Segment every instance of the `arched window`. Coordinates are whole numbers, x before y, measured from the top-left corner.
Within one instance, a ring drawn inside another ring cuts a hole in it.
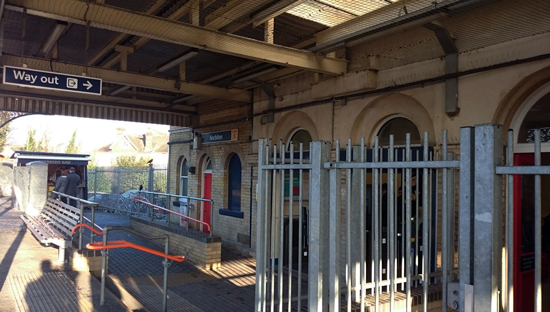
[[[299,152],[300,144],[301,142],[303,145],[303,150],[305,151],[309,151],[310,145],[311,140],[312,142],[312,138],[308,131],[301,129],[297,131],[291,136],[290,141],[292,143],[295,152]],[[290,150],[290,144],[288,144],[288,150]]]
[[[179,195],[186,196],[188,195],[188,171],[189,173],[188,167],[188,163],[186,159],[184,158],[181,164],[180,171],[180,184]]]
[[[541,142],[550,142],[550,104],[550,93],[547,93],[540,98],[529,110],[525,116],[520,127],[517,139],[517,143],[534,143],[534,134],[533,130],[538,129],[540,130]]]
[[[239,212],[241,209],[241,179],[242,175],[241,164],[241,160],[237,154],[233,154],[230,159],[229,163],[228,174],[228,210],[233,211]]]
[[[410,141],[411,145],[421,145],[421,138],[418,129],[414,123],[407,119],[402,117],[397,117],[390,120],[383,125],[380,129],[378,133],[379,146],[389,146],[389,139],[390,135],[394,135],[394,146],[402,145],[402,146],[406,145],[406,134],[410,132]]]

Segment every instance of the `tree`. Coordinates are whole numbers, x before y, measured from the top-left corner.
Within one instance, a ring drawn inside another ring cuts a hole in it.
[[[74,153],[78,153],[80,148],[80,144],[77,144],[76,141],[77,134],[77,130],[75,129],[72,134],[71,138],[66,148],[65,153],[74,154]]]
[[[30,129],[29,131],[28,129],[27,139],[25,145],[22,149],[24,151],[38,151],[38,146],[35,138],[36,132],[36,130],[34,129]]]
[[[112,184],[111,180],[107,174],[102,170],[97,167],[93,161],[88,166],[88,181],[87,179],[88,187],[88,193],[90,194],[96,192],[111,193]],[[97,189],[93,188],[97,187]],[[97,183],[96,181],[97,178]]]
[[[123,155],[116,158],[116,166],[120,166],[121,170],[120,188],[121,192],[138,189],[141,184],[147,190],[148,180],[148,169],[147,158],[141,158],[137,159],[136,156]]]
[[[10,128],[9,123],[0,128],[0,153],[5,148],[9,133],[11,129]],[[10,116],[8,112],[2,111],[4,112],[0,112],[0,123],[3,123],[9,120]]]

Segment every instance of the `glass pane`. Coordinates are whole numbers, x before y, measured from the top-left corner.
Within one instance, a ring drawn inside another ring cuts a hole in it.
[[[235,211],[240,211],[241,193],[241,163],[240,158],[235,153],[230,160],[229,166],[228,197],[228,209]]]
[[[294,151],[298,151],[299,153],[300,143],[304,144],[303,145],[303,150],[308,152],[310,143],[312,140],[311,136],[308,131],[304,130],[298,130],[291,138],[292,145],[294,146]],[[290,147],[288,147],[288,150],[290,150]]]
[[[533,129],[541,129],[541,142],[550,142],[550,105],[548,105],[550,102],[550,93],[545,95],[534,104],[526,115],[523,121],[518,134],[518,143],[529,143],[534,142],[534,138]]]
[[[379,139],[379,146],[389,146],[389,136],[393,134],[394,136],[394,145],[406,145],[406,134],[410,132],[411,142],[409,143],[417,145],[421,144],[420,134],[415,124],[406,118],[399,117],[391,120],[384,124],[377,135]]]

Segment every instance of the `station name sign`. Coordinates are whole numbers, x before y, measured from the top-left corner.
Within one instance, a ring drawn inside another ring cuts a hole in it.
[[[217,132],[205,133],[202,134],[202,143],[213,143],[229,141],[237,141],[238,139],[238,129],[233,129],[231,130],[221,131]]]
[[[10,66],[5,65],[3,73],[3,83],[9,85],[14,85],[19,86],[62,91],[98,95],[102,95],[102,80],[100,79],[83,76],[76,76],[57,73]]]

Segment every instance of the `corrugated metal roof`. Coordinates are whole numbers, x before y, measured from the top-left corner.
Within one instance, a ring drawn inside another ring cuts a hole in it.
[[[105,7],[111,12],[88,26],[80,20],[70,20],[65,31],[58,39],[58,54],[47,58],[50,62],[52,71],[56,71],[56,62],[95,66],[110,70],[105,76],[116,75],[121,68],[121,48],[132,48],[127,55],[127,72],[143,74],[170,80],[172,86],[178,84],[180,71],[177,64],[162,72],[156,71],[160,66],[190,51],[190,45],[177,41],[182,32],[175,28],[146,40],[141,35],[149,29],[157,29],[160,21],[175,18],[174,26],[190,22],[192,14],[199,13],[198,27],[222,34],[229,32],[232,36],[218,36],[228,46],[233,46],[233,38],[244,37],[260,41],[264,40],[264,24],[258,23],[264,16],[274,17],[274,45],[307,49],[316,46],[314,52],[323,54],[334,51],[338,47],[361,47],[348,49],[350,65],[366,55],[379,55],[382,69],[445,56],[444,52],[434,33],[423,25],[435,21],[449,31],[459,52],[465,52],[512,40],[550,32],[550,0],[413,0],[407,1],[385,0],[287,0],[281,1],[259,0],[204,0],[202,7],[195,7],[188,0],[105,0],[105,6],[74,0],[52,0],[39,4],[44,9],[23,10],[32,2],[24,0],[7,0],[3,20],[4,40],[3,53],[28,58],[44,58],[41,49],[57,24],[56,18],[64,18],[80,12],[87,18],[93,18],[93,10],[87,11],[92,6]],[[200,95],[204,98],[220,96],[228,97],[223,88],[236,88],[235,79],[246,77],[273,67],[279,68],[286,67],[283,53],[278,63],[267,59],[272,50],[265,50],[266,58],[261,54],[253,54],[255,47],[245,44],[225,53],[211,48],[214,42],[195,45],[200,52],[185,62],[185,81],[223,89],[201,89],[202,85],[194,85],[190,90],[202,90]],[[155,102],[169,103],[172,95],[174,101],[168,108],[177,111],[186,102],[178,100],[194,93],[183,89],[179,93],[173,89],[162,91],[150,89],[136,81],[129,81],[128,85],[138,86],[139,92],[124,89],[115,96],[123,98],[135,98]],[[157,17],[143,30],[137,19],[144,15]],[[125,85],[105,81],[104,90],[112,91]],[[201,43],[200,32],[193,40]],[[126,12],[138,14],[128,19]],[[122,28],[129,29],[124,33],[118,32]],[[98,27],[103,22],[108,26]]]

